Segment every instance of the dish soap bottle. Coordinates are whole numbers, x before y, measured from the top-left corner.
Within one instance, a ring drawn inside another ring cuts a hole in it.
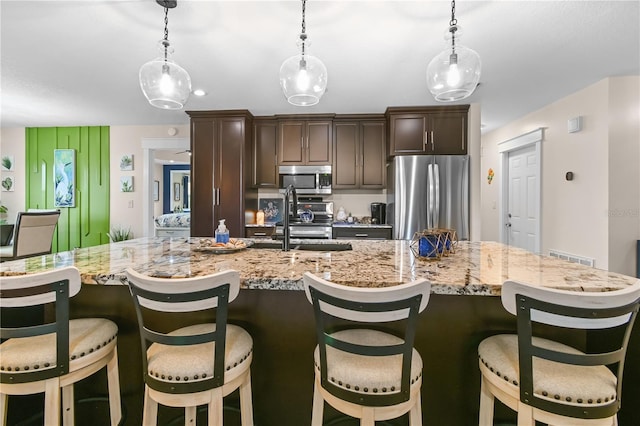
[[[218,227],[215,232],[215,237],[216,243],[225,243],[225,244],[229,242],[229,232],[225,225],[225,219],[220,219]]]

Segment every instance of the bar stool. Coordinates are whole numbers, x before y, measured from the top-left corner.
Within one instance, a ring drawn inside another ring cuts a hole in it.
[[[314,353],[315,373],[312,426],[322,425],[324,401],[344,414],[361,419],[361,425],[373,426],[376,421],[396,418],[409,412],[410,426],[422,426],[422,420],[420,391],[422,382],[422,359],[413,346],[418,316],[426,307],[430,294],[430,283],[422,279],[406,284],[383,288],[360,288],[338,285],[309,273],[303,275],[305,291],[308,299],[313,305],[316,322],[317,346]],[[394,332],[389,331],[389,327],[394,327]]]
[[[74,425],[74,384],[106,367],[109,393],[110,419],[112,425],[118,425],[122,417],[117,354],[117,325],[108,319],[96,318],[69,319],[69,298],[80,292],[81,284],[79,271],[74,267],[65,267],[40,273],[3,277],[0,281],[0,304],[3,309],[17,309],[55,303],[55,321],[38,325],[9,327],[4,324],[0,329],[0,338],[4,340],[0,347],[0,419],[6,425],[8,396],[45,393],[44,424],[48,426],[60,424],[60,404],[62,399],[62,414],[64,425]]]
[[[518,413],[518,426],[533,425],[538,421],[548,424],[574,426],[617,425],[617,416],[621,403],[622,376],[628,340],[640,305],[640,279],[635,285],[619,291],[588,293],[537,287],[511,281],[504,282],[502,289],[502,303],[507,311],[517,316],[517,334],[496,335],[484,339],[478,346],[481,386],[479,426],[493,425],[494,397]],[[564,339],[576,333],[579,339],[584,340],[586,331],[595,332],[607,334],[598,334],[598,345],[604,347],[585,353],[567,344]],[[534,336],[533,329],[539,330],[540,323],[562,328],[562,338],[547,339]]]
[[[237,271],[229,270],[202,277],[175,279],[148,277],[128,268],[126,272],[137,315],[142,347],[143,375],[145,386],[143,425],[157,425],[158,404],[185,408],[185,425],[196,425],[196,408],[200,405],[208,405],[208,425],[223,425],[223,397],[239,388],[242,426],[253,426],[250,369],[252,359],[253,343],[251,336],[241,327],[227,323],[228,304],[236,298],[239,292],[239,275]],[[193,323],[193,311],[215,310],[215,322]],[[177,321],[187,321],[192,324],[176,329]],[[162,313],[154,322],[153,311]]]

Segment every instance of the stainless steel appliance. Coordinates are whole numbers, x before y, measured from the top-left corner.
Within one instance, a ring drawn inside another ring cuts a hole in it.
[[[375,202],[377,203],[371,203],[370,207],[371,215],[371,224],[386,224],[386,203],[381,203]]]
[[[290,184],[295,187],[297,194],[331,194],[332,176],[332,166],[328,165],[322,165],[318,166],[279,166],[279,187],[282,193]]]
[[[469,155],[456,155],[436,156],[426,155],[424,156],[396,156],[391,163],[387,175],[388,179],[387,186],[387,223],[394,225],[394,239],[411,239],[415,232],[433,228],[454,228],[459,240],[469,240]]]
[[[324,202],[321,197],[298,197],[297,210],[296,214],[291,214],[289,223],[290,229],[290,238],[313,239],[332,239],[333,207],[333,202]],[[313,219],[309,222],[304,222],[300,217],[300,213],[310,210],[313,214]],[[276,238],[282,238],[283,234],[283,228],[282,223],[276,224]]]

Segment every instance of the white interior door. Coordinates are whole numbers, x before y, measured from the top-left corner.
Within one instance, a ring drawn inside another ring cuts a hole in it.
[[[506,228],[505,233],[507,244],[525,249],[535,253],[539,252],[540,206],[540,179],[538,174],[540,169],[538,154],[535,145],[530,145],[508,152],[508,182],[505,224]]]

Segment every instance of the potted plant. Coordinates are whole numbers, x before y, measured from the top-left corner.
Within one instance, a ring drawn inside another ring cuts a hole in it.
[[[129,227],[125,229],[119,226],[115,226],[110,229],[112,230],[107,234],[112,243],[122,241],[128,240],[134,237]]]

